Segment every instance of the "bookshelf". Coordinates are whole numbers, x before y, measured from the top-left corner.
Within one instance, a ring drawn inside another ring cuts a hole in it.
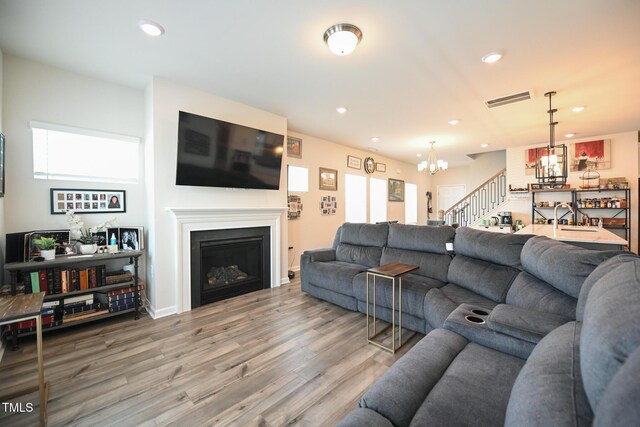
[[[57,256],[54,260],[7,263],[4,267],[10,274],[11,295],[15,295],[19,292],[28,293],[45,290],[39,287],[44,286],[46,290],[42,315],[44,332],[78,325],[105,318],[133,313],[134,319],[138,319],[140,314],[140,302],[139,261],[142,251],[125,251],[113,254],[100,254]],[[34,334],[35,330],[25,325],[19,325],[11,331],[14,347],[17,348],[17,337]],[[133,273],[107,270],[107,263],[110,267],[118,265],[119,260],[122,267],[126,262],[133,265]],[[34,286],[34,279],[39,283]]]

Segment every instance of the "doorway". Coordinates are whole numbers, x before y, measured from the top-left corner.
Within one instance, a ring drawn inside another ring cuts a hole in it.
[[[438,185],[437,190],[437,206],[438,212],[445,211],[463,198],[466,194],[466,184],[455,184],[453,185]]]

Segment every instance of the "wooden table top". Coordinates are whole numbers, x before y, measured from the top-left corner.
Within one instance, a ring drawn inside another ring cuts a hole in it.
[[[13,320],[18,320],[22,318],[39,315],[42,309],[42,306],[45,294],[44,292],[38,293],[14,295],[14,296],[0,297],[0,323],[8,323]]]
[[[371,268],[366,271],[372,273],[378,274],[394,278],[410,272],[419,269],[419,267],[415,265],[407,264],[393,262],[380,266]]]

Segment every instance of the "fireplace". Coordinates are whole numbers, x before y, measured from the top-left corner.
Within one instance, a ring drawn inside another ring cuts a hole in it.
[[[216,301],[270,287],[271,272],[270,267],[271,247],[269,227],[243,228],[191,231],[191,307],[193,308]]]

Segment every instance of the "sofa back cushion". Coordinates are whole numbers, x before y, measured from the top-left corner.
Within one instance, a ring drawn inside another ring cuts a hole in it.
[[[584,318],[580,341],[580,353],[581,371],[586,392],[592,408],[596,409],[608,385],[629,356],[640,346],[640,322],[638,322],[638,307],[640,307],[640,257],[631,261],[622,263],[608,272],[595,283],[589,293],[584,312]]]
[[[586,249],[541,236],[536,236],[527,241],[522,250],[521,259],[523,270],[548,283],[555,288],[574,298],[578,298],[583,282],[599,264],[616,255],[623,253],[622,251],[606,251]]]
[[[587,300],[588,295],[594,284],[613,269],[622,263],[632,261],[637,258],[637,255],[630,253],[623,253],[625,254],[618,255],[600,264],[585,280],[581,288],[576,309],[576,320],[583,321],[584,310]]]
[[[455,228],[448,226],[443,226],[439,227],[433,226],[396,224],[389,224],[388,246],[392,248],[439,254],[447,254],[446,243],[453,242],[455,234]]]
[[[507,234],[496,233],[465,227],[457,229],[455,234],[454,247],[455,253],[458,254],[496,264],[518,268],[520,267],[520,254],[525,244],[533,235]]]
[[[547,313],[557,314],[572,320],[576,319],[576,299],[558,290],[551,286],[546,282],[528,273],[523,271],[515,279],[506,296],[506,303],[518,307],[530,309]]]
[[[505,302],[507,293],[514,280],[521,271],[516,268],[502,265],[458,254],[454,257],[449,268],[447,281],[467,289],[498,303]]]
[[[388,224],[373,224],[351,223],[344,223],[338,230],[334,242],[334,246],[336,250],[336,260],[370,267],[379,266],[382,254],[382,248],[387,244],[388,228]]]
[[[379,263],[382,265],[392,262],[396,262],[420,266],[418,270],[412,273],[439,280],[444,284],[447,280],[447,274],[452,258],[448,255],[415,251],[403,249],[398,249],[389,247],[385,247],[382,252],[382,256]]]

